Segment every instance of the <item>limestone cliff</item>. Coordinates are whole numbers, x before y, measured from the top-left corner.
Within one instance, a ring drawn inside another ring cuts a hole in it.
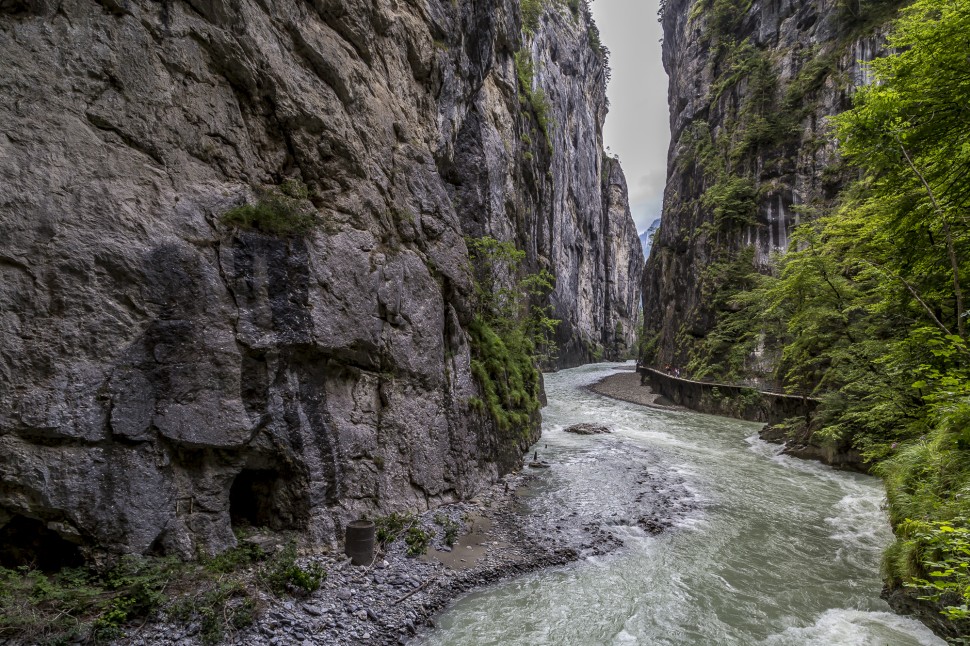
[[[0,3],[0,223],[0,524],[70,542],[89,555],[100,551],[193,554],[232,545],[234,520],[300,530],[315,541],[331,541],[348,518],[463,498],[521,463],[522,450],[537,438],[538,426],[505,430],[467,404],[480,390],[469,369],[473,288],[464,237],[490,235],[525,249],[528,269],[548,268],[558,279],[551,303],[562,322],[560,366],[575,365],[606,350],[613,356],[629,348],[636,323],[638,248],[619,166],[602,158],[601,127],[606,112],[604,51],[591,44],[588,10],[550,4],[524,37],[517,1],[275,0],[259,3],[222,0],[14,0]],[[271,235],[227,226],[224,213],[294,179],[304,186],[320,223],[307,236]],[[523,88],[523,57],[534,69],[531,88]],[[529,102],[541,88],[546,103]]]
[[[738,309],[731,295],[745,288],[746,277],[753,271],[768,271],[773,254],[786,252],[794,225],[831,205],[844,177],[825,118],[848,108],[853,88],[867,81],[864,63],[880,53],[884,25],[901,2],[897,0],[824,1],[779,0],[738,3],[725,0],[668,0],[662,13],[664,34],[663,61],[668,72],[671,137],[663,218],[643,275],[643,287],[646,351],[641,360],[652,365],[701,366],[717,377],[769,381],[773,364],[770,343],[740,356],[730,339],[704,342],[718,319]]]

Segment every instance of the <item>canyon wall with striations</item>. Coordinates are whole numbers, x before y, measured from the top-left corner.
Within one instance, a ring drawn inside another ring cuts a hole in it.
[[[869,81],[864,63],[881,53],[886,23],[900,4],[900,0],[864,0],[855,4],[834,0],[755,0],[744,4],[722,0],[668,0],[662,12],[664,65],[668,73],[671,138],[663,217],[642,279],[646,348],[641,360],[650,365],[691,367],[719,378],[749,378],[755,385],[770,385],[775,357],[765,343],[728,368],[731,340],[704,343],[719,320],[739,310],[731,295],[745,289],[746,274],[769,271],[773,255],[787,251],[794,226],[831,206],[845,179],[826,118],[848,108],[854,88]]]
[[[233,544],[236,520],[302,531],[312,542],[332,542],[348,519],[464,499],[521,463],[522,451],[538,438],[538,419],[526,428],[503,429],[468,404],[481,391],[470,370],[474,293],[465,238],[489,235],[526,250],[526,270],[549,269],[557,278],[549,303],[559,320],[560,367],[630,352],[637,323],[639,250],[621,169],[601,152],[607,70],[604,51],[591,44],[588,10],[549,3],[534,30],[523,30],[517,1],[275,0],[263,2],[216,0],[14,0],[0,4],[0,281],[0,532],[75,546],[80,554],[216,552]],[[269,235],[228,226],[221,218],[229,209],[258,200],[259,191],[295,180],[305,185],[320,224],[308,235]],[[527,92],[516,67],[524,56],[535,69]]]

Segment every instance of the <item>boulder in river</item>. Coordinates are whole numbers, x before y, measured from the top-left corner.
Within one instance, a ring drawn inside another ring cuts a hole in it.
[[[563,430],[566,432],[583,435],[590,435],[607,434],[612,432],[609,427],[586,423],[580,423],[568,427]]]

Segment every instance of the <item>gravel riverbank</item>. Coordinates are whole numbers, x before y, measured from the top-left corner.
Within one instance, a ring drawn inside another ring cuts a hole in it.
[[[649,386],[641,384],[641,377],[636,371],[625,372],[610,375],[588,387],[592,392],[609,397],[636,404],[664,409],[679,409],[662,396],[653,392]]]
[[[545,567],[561,565],[585,556],[607,553],[622,543],[598,526],[583,527],[578,541],[576,531],[561,531],[565,518],[550,527],[548,519],[538,520],[527,516],[518,498],[530,481],[543,475],[528,472],[507,476],[474,500],[445,506],[422,514],[417,523],[434,538],[424,557],[408,557],[404,539],[397,539],[368,566],[353,566],[343,555],[318,555],[300,559],[301,564],[319,563],[328,573],[319,590],[303,598],[280,599],[266,594],[253,624],[225,637],[224,644],[280,645],[407,644],[422,627],[433,626],[433,616],[459,595],[477,587]],[[199,622],[151,622],[115,643],[135,646],[194,645],[203,643]],[[460,534],[452,546],[445,544],[444,526],[460,525]]]

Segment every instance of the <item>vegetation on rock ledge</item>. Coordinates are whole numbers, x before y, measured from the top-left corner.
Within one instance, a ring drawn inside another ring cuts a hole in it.
[[[300,180],[290,179],[277,186],[258,190],[258,201],[254,204],[245,204],[231,209],[223,214],[221,220],[228,225],[278,236],[307,235],[319,222],[318,214],[309,201],[309,190]]]
[[[471,398],[470,405],[481,412],[487,412],[501,429],[529,428],[540,406],[541,384],[538,366],[553,361],[555,349],[552,339],[559,321],[550,317],[549,305],[541,305],[554,285],[554,277],[546,270],[518,279],[525,253],[506,242],[500,242],[490,237],[467,240],[476,280],[477,313],[468,331],[473,351],[471,369],[482,391],[482,398]]]

